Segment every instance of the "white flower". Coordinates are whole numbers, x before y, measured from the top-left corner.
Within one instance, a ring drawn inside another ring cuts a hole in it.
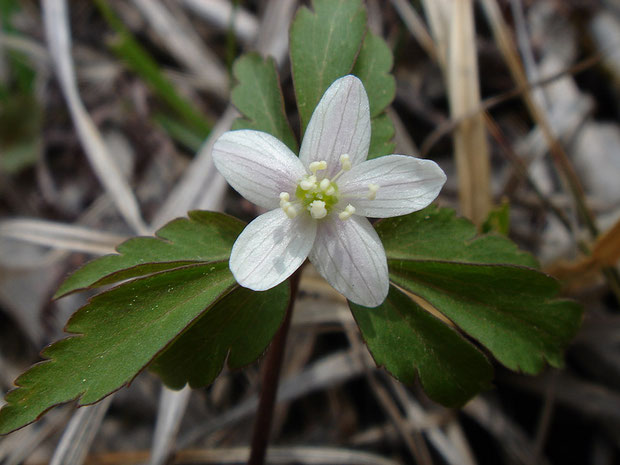
[[[306,131],[298,157],[278,139],[264,132],[249,130],[228,131],[218,139],[212,152],[216,167],[232,187],[248,200],[270,211],[258,217],[247,226],[235,242],[230,259],[230,269],[240,285],[257,291],[270,289],[287,279],[308,258],[327,281],[352,302],[369,307],[379,306],[387,296],[389,285],[387,261],[382,243],[366,216],[381,218],[407,214],[424,208],[436,198],[446,179],[444,172],[434,162],[401,155],[390,155],[367,161],[371,132],[369,105],[367,94],[360,80],[350,75],[335,81],[326,91],[315,110]]]

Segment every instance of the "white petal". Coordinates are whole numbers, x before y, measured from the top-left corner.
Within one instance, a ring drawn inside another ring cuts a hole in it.
[[[213,149],[213,159],[217,168],[231,186],[244,197],[257,205],[267,209],[273,209],[279,206],[279,194],[284,191],[292,195],[295,191],[297,182],[307,173],[303,165],[295,154],[283,143],[276,138],[264,132],[249,130],[238,130],[224,133],[215,143]]]
[[[384,301],[388,293],[389,285],[388,271],[386,255],[382,244],[375,230],[367,219],[355,216],[343,222],[334,215],[319,223],[316,240],[309,257],[311,261],[320,273],[331,285],[348,299],[357,304],[369,307],[376,307]]]
[[[258,291],[270,289],[281,283],[300,267],[308,255],[313,245],[316,234],[316,222],[307,215],[299,215],[293,219],[288,218],[282,209],[276,209],[259,216],[244,229],[235,242],[232,249],[229,266],[238,283],[242,286]]]
[[[308,167],[311,162],[325,160],[329,163],[325,175],[330,178],[340,170],[340,156],[348,153],[353,166],[365,160],[368,154],[371,130],[369,104],[366,92],[360,80],[354,76],[350,75],[337,80],[328,88],[315,109],[308,125],[301,145],[300,158],[304,165]]]
[[[380,218],[404,215],[421,209],[429,205],[438,195],[446,180],[445,174],[435,162],[402,155],[390,155],[366,161],[343,174],[338,183],[340,195],[340,206],[344,207],[349,203],[355,207],[357,215]],[[368,197],[370,183],[379,186],[376,196],[372,201]]]

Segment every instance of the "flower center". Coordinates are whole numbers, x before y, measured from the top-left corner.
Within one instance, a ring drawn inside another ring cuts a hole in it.
[[[351,164],[349,154],[343,154],[340,158],[341,170],[331,179],[322,176],[317,172],[326,170],[328,166],[326,161],[314,161],[309,166],[310,174],[306,175],[299,181],[294,194],[297,199],[292,201],[289,193],[285,192],[280,193],[280,206],[289,218],[294,218],[302,211],[307,211],[313,218],[318,220],[326,217],[339,202],[338,187],[335,181],[345,172],[351,169]],[[338,215],[339,219],[344,221],[350,218],[355,212],[355,208],[349,203]],[[370,184],[367,198],[373,201],[380,186],[374,184]]]

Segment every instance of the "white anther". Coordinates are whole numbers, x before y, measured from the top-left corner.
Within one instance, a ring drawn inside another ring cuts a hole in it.
[[[302,180],[299,184],[302,190],[310,190],[315,188],[317,183],[317,181],[316,176],[312,175],[307,177],[303,179]]]
[[[280,207],[284,209],[288,205],[290,205],[289,199],[290,201],[290,196],[288,193],[284,192],[281,192],[279,198],[280,196]]]
[[[344,221],[345,220],[349,219],[355,212],[356,211],[355,207],[350,204],[339,214],[339,219]]]
[[[283,209],[286,215],[291,219],[295,218],[297,216],[297,212],[296,208],[289,203],[285,208],[283,206]]]
[[[379,185],[370,183],[368,187],[369,191],[367,197],[370,200],[375,200],[377,193],[380,187]]]
[[[326,195],[330,196],[334,195],[336,191],[334,187],[330,183],[330,185],[326,191],[325,192]]]
[[[327,211],[325,207],[325,201],[315,200],[310,204],[310,213],[313,219],[321,219],[323,218],[327,215]]]
[[[350,161],[350,157],[348,154],[344,154],[340,156],[340,162],[342,171],[346,171],[350,170],[352,166]]]
[[[325,192],[331,187],[331,183],[329,179],[325,178],[320,182],[319,186],[322,191]]]
[[[310,163],[309,168],[312,173],[316,174],[317,171],[321,170],[325,170],[327,167],[327,162],[324,160],[320,161],[317,161]]]

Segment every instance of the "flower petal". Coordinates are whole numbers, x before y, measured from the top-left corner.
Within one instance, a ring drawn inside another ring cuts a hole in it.
[[[237,282],[242,286],[257,291],[267,290],[281,283],[300,267],[305,260],[313,245],[316,234],[316,222],[307,215],[299,215],[293,219],[288,218],[282,209],[276,209],[259,216],[250,223],[241,233],[234,244],[232,249],[229,266]]]
[[[348,154],[353,166],[365,160],[368,154],[371,130],[369,104],[366,92],[361,82],[357,77],[350,75],[337,80],[328,88],[315,109],[305,132],[300,151],[300,158],[304,166],[309,166],[310,162],[326,160],[329,165],[325,175],[331,178],[340,170],[340,155]]]
[[[354,216],[347,220],[341,221],[332,213],[332,217],[320,222],[318,226],[316,241],[309,256],[310,260],[321,274],[331,285],[348,299],[357,304],[369,307],[376,307],[384,301],[388,293],[389,285],[388,271],[386,255],[382,244],[375,230],[366,218]]]
[[[435,162],[402,155],[390,155],[366,161],[343,174],[338,183],[340,195],[340,204],[343,208],[348,202],[355,207],[357,215],[381,218],[403,215],[419,210],[429,205],[437,196],[446,180],[445,174]],[[376,196],[372,201],[368,198],[370,183],[379,186]]]
[[[283,143],[276,138],[265,132],[250,130],[239,130],[225,132],[215,143],[213,149],[213,159],[216,167],[230,185],[245,198],[259,206],[268,209],[278,208],[280,200],[278,195],[282,192],[294,193],[298,182],[307,172],[303,165],[295,154]]]

